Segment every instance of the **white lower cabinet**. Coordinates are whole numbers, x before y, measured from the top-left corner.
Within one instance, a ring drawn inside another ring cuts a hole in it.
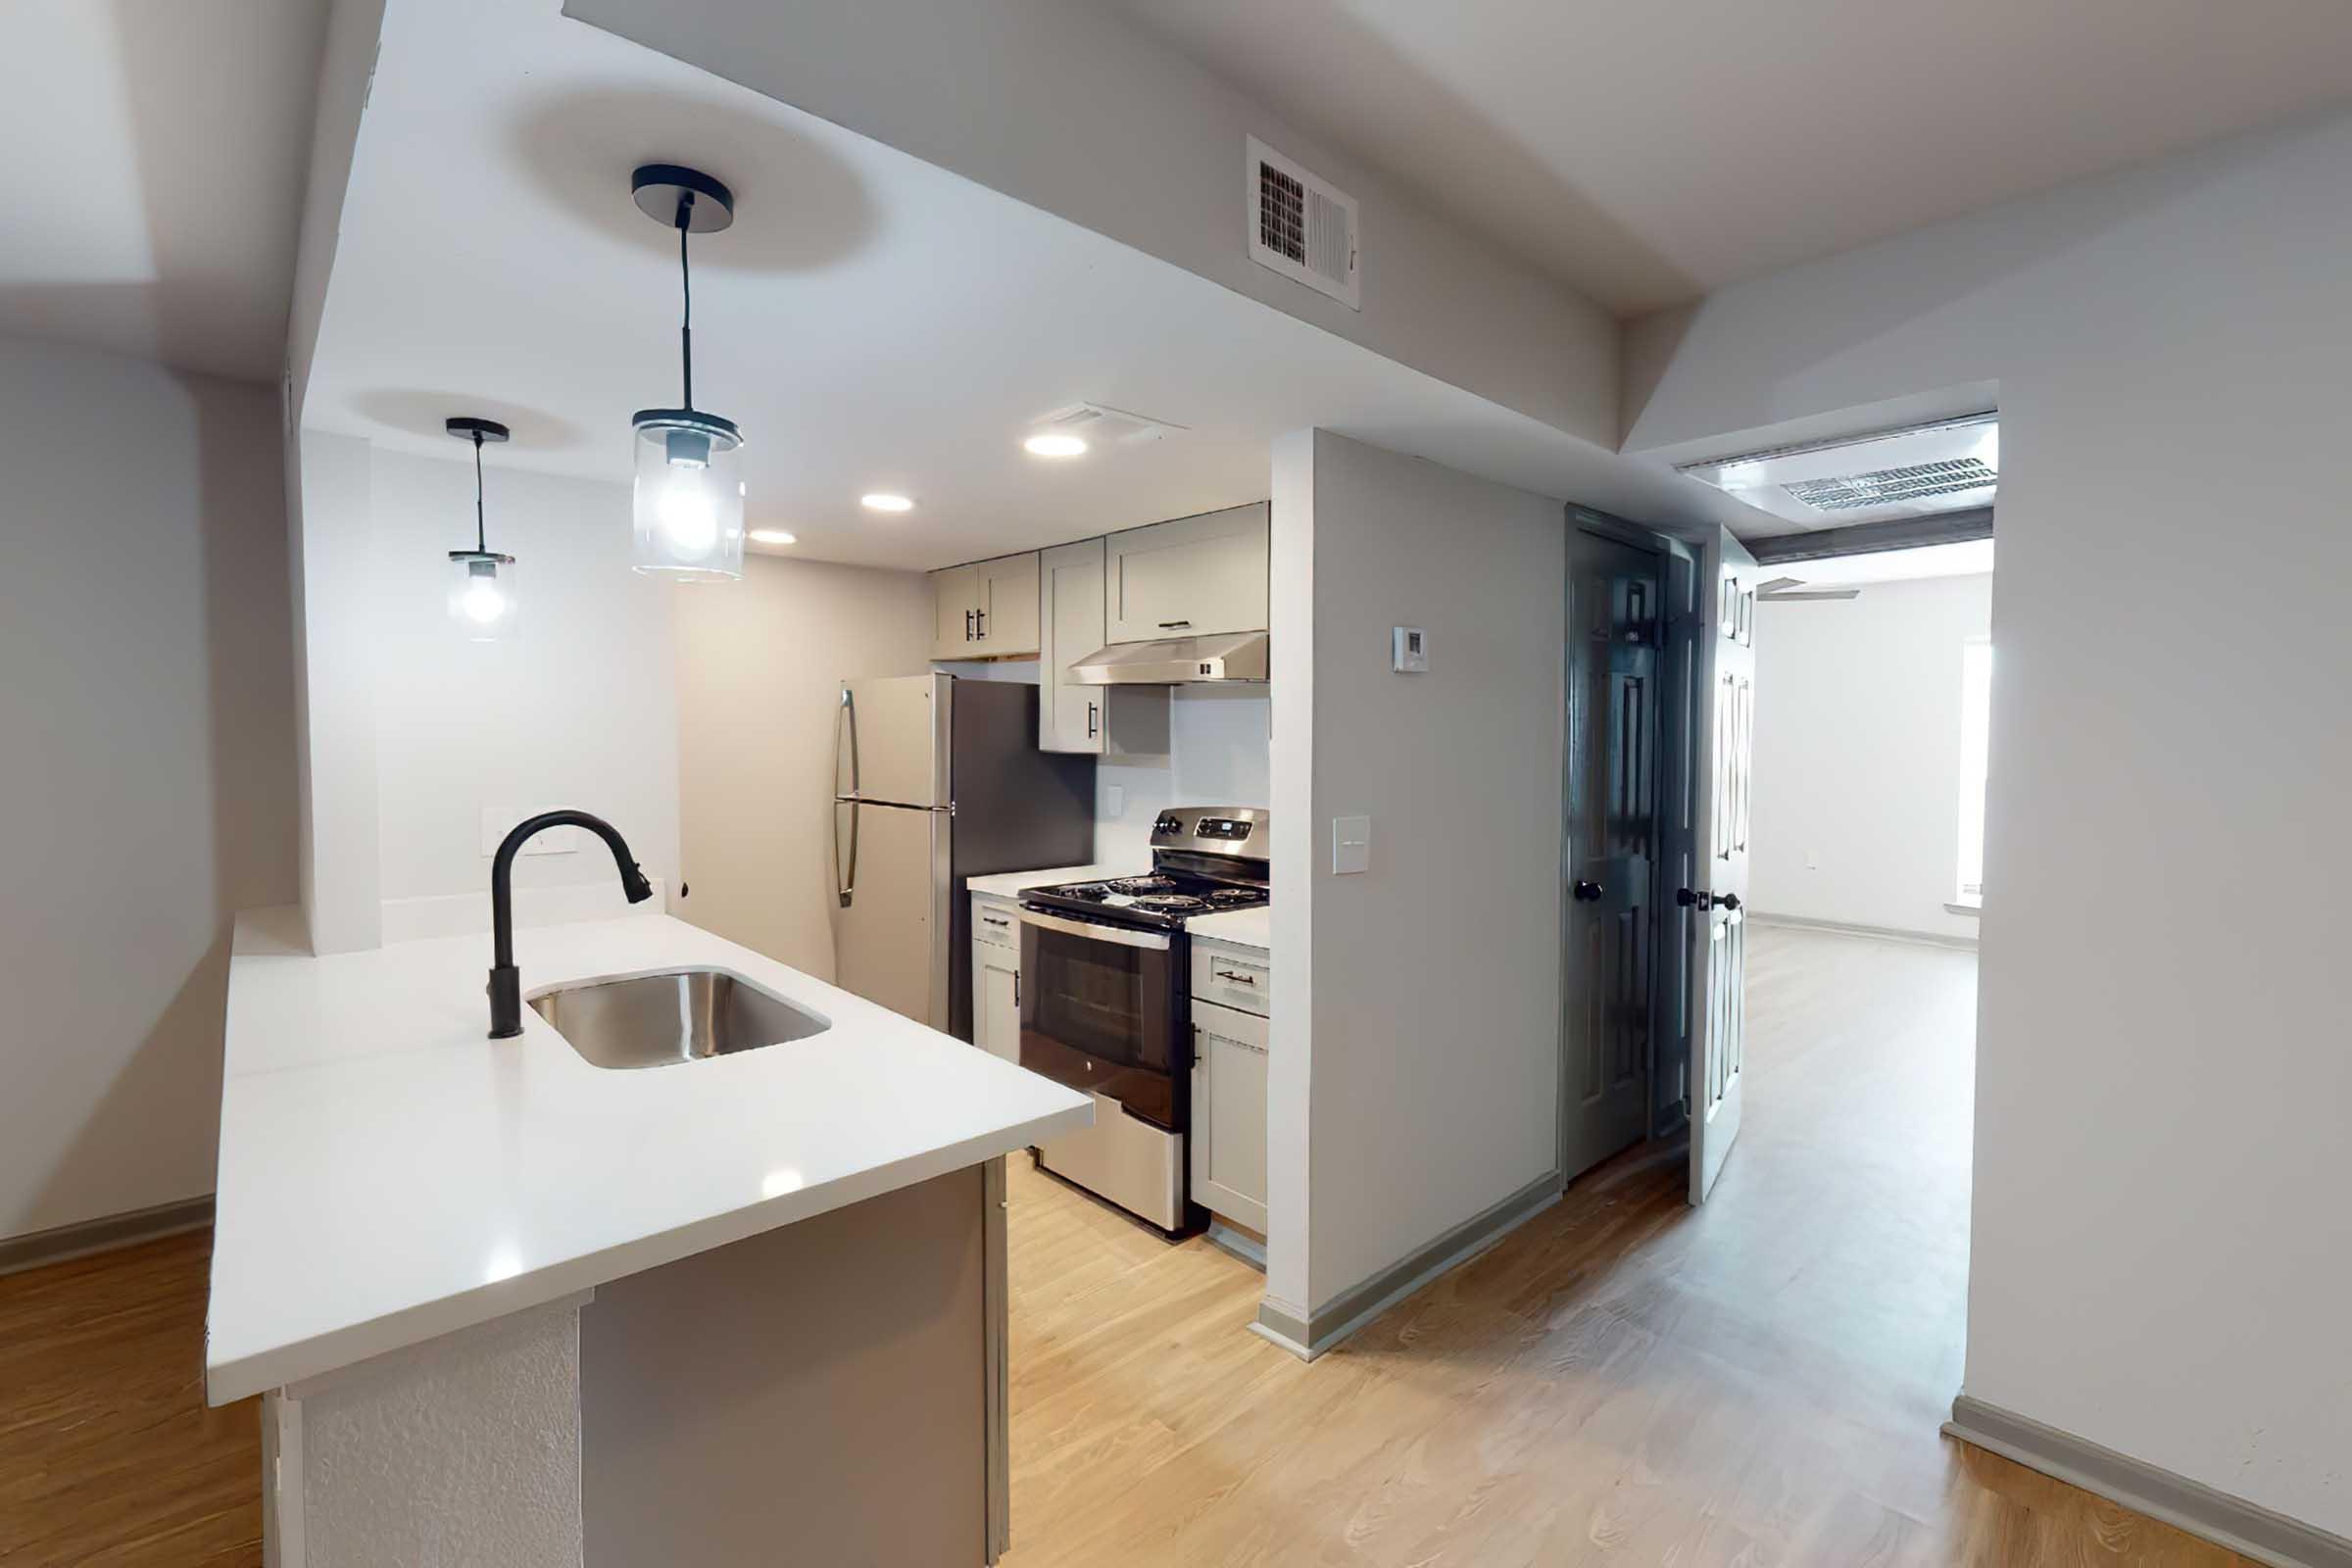
[[[1193,1200],[1218,1215],[1263,1235],[1266,1228],[1266,1111],[1268,1022],[1265,1017],[1196,998],[1192,1007],[1194,1050],[1190,1182]]]
[[[974,1044],[1010,1062],[1019,1060],[1020,993],[1018,930],[1014,905],[977,894],[972,901],[972,968]]]

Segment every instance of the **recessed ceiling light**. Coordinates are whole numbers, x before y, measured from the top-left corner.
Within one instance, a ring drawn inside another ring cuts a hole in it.
[[[751,541],[761,544],[775,546],[789,546],[797,543],[797,536],[791,532],[778,529],[756,528],[749,531],[748,537]]]
[[[866,509],[887,513],[904,513],[912,510],[914,503],[910,498],[893,493],[870,493],[861,497],[861,503]]]
[[[1060,433],[1041,433],[1028,437],[1023,443],[1025,450],[1036,456],[1052,458],[1066,458],[1079,456],[1088,451],[1088,443],[1078,436]]]

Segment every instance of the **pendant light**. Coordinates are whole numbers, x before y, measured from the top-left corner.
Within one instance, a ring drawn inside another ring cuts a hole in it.
[[[518,619],[514,557],[487,550],[484,519],[481,449],[485,443],[505,443],[511,438],[506,425],[483,418],[461,416],[445,420],[447,434],[472,442],[474,460],[477,536],[474,548],[448,552],[451,568],[447,607],[451,621],[467,640],[491,643],[512,635]]]
[[[686,579],[740,578],[744,567],[744,490],[740,474],[741,432],[731,420],[693,409],[689,234],[723,231],[733,220],[733,195],[718,181],[693,169],[658,164],[639,167],[631,176],[635,203],[649,217],[678,231],[683,303],[681,342],[683,392],[680,408],[640,410],[633,416],[635,469],[633,500],[635,569]]]

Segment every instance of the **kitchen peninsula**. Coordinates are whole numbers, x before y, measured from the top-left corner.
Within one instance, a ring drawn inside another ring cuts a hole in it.
[[[486,1039],[485,936],[474,934],[315,958],[291,910],[242,917],[230,968],[207,1370],[213,1403],[265,1394],[266,1509],[273,1564],[490,1560],[519,1568],[585,1568],[659,1561],[992,1561],[1006,1542],[1003,1154],[1090,1123],[1090,1100],[740,947],[662,914],[526,928],[514,936],[525,1001],[625,977],[710,970],[820,1027],[799,1039],[640,1068],[600,1067],[530,1006],[517,1039]]]

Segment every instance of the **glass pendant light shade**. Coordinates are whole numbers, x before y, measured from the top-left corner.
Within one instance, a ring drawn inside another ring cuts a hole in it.
[[[633,564],[638,571],[690,579],[741,577],[744,554],[744,486],[741,474],[741,438],[731,421],[690,410],[642,411],[634,419],[635,473],[633,499],[634,530]]]
[[[688,580],[732,579],[743,576],[745,489],[741,469],[742,434],[734,421],[694,409],[692,304],[688,236],[724,230],[733,220],[733,195],[724,184],[698,171],[675,165],[641,165],[632,175],[632,197],[642,213],[677,233],[682,311],[679,337],[682,394],[679,407],[639,411],[633,417],[634,474],[633,511],[635,570]]]
[[[508,556],[463,551],[451,553],[447,609],[452,623],[466,640],[480,642],[499,641],[515,633],[519,614],[515,561]]]

